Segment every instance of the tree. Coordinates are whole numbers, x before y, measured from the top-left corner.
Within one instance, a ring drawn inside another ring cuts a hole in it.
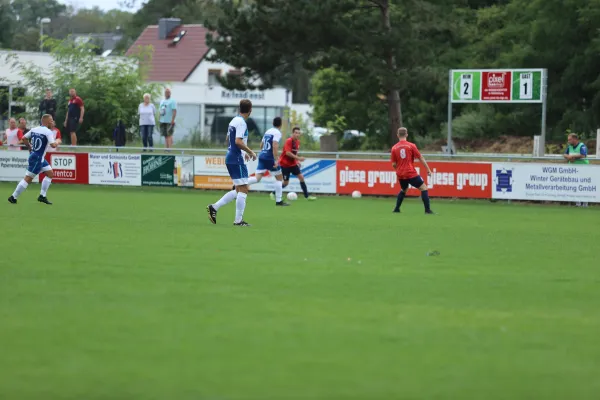
[[[317,2],[309,0],[256,0],[241,7],[233,0],[221,0],[222,18],[205,22],[216,34],[208,39],[216,51],[214,58],[244,69],[242,76],[228,78],[224,83],[231,88],[270,88],[287,75],[294,75],[298,61],[310,71],[331,67],[338,71],[347,73],[354,82],[366,81],[371,83],[387,103],[388,117],[388,145],[394,142],[397,128],[403,121],[400,103],[400,93],[415,72],[430,68],[449,50],[447,44],[455,40],[455,22],[445,20],[451,14],[454,3],[442,0],[401,2],[397,0],[322,0]]]
[[[33,64],[21,62],[14,54],[6,61],[11,63],[13,68],[18,70],[23,79],[20,84],[28,88],[28,95],[25,99],[32,120],[38,118],[37,111],[39,103],[47,87],[52,89],[58,102],[57,123],[60,129],[65,118],[69,88],[76,88],[79,94],[85,101],[86,113],[79,137],[81,143],[100,144],[109,142],[115,125],[120,118],[129,127],[137,127],[137,108],[145,93],[158,95],[158,85],[145,83],[143,70],[138,69],[138,60],[134,58],[104,58],[96,57],[90,45],[77,45],[71,40],[60,41],[48,40],[45,44],[51,51],[53,62],[50,67],[42,68]],[[148,57],[148,54],[141,54],[140,57]]]
[[[592,132],[600,123],[600,70],[600,34],[600,5],[600,1],[576,0],[566,2],[558,0],[512,0],[506,4],[480,9],[476,13],[477,29],[473,37],[477,38],[471,46],[470,50],[476,66],[499,67],[548,68],[548,124],[551,136],[561,137],[567,129],[582,132]],[[498,107],[497,111],[511,123],[496,126],[510,133],[530,135],[539,131],[539,107],[518,108]]]

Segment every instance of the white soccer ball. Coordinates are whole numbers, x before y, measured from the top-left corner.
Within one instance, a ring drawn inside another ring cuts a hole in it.
[[[356,190],[352,192],[352,198],[361,198],[362,196],[361,192]]]
[[[298,198],[297,194],[294,192],[289,192],[287,195],[287,199],[291,201],[296,201]]]

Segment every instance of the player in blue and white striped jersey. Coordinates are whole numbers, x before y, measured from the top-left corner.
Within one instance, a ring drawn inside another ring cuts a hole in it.
[[[280,117],[276,117],[273,121],[273,127],[265,132],[261,145],[261,151],[258,157],[258,165],[256,171],[256,177],[249,178],[249,184],[251,185],[260,181],[268,170],[275,178],[275,194],[276,206],[289,206],[288,203],[283,202],[282,198],[283,184],[283,180],[281,168],[278,163],[279,153],[279,146],[282,138],[282,134],[280,130],[282,125],[282,121]]]
[[[234,226],[250,226],[243,218],[249,186],[248,171],[246,162],[252,160],[256,160],[257,156],[247,145],[248,137],[248,131],[246,121],[249,118],[252,111],[252,104],[250,100],[245,99],[240,102],[239,111],[239,115],[233,118],[229,125],[227,137],[229,145],[225,161],[228,172],[235,186],[235,188],[220,199],[217,203],[209,205],[207,208],[209,219],[213,224],[216,224],[217,211],[221,207],[236,199],[236,214],[234,222]]]
[[[53,204],[45,197],[52,181],[53,175],[52,168],[44,158],[45,153],[48,146],[56,148],[57,144],[51,129],[54,123],[52,115],[47,114],[42,117],[41,126],[32,129],[21,139],[21,143],[25,144],[30,150],[26,175],[19,183],[13,194],[7,199],[11,204],[16,204],[18,198],[27,188],[35,176],[42,172],[46,175],[41,186],[41,192],[38,198],[38,201],[49,205]]]

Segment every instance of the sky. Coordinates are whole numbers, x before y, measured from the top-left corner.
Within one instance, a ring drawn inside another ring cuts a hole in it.
[[[117,9],[122,9],[119,4],[122,1],[118,0],[59,0],[61,3],[74,6],[77,8],[91,8],[96,6],[104,10]],[[136,1],[136,7],[131,11],[137,11],[142,0]]]

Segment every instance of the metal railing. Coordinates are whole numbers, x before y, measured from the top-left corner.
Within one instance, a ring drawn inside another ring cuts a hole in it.
[[[226,154],[226,148],[216,149],[184,148],[156,148],[101,146],[73,146],[65,145],[60,147],[55,151],[62,152],[76,152],[98,153],[107,152],[140,153],[151,152],[156,154],[197,155],[208,155],[221,156]],[[562,154],[548,154],[543,157],[535,157],[531,155],[514,153],[510,154],[504,153],[469,153],[449,154],[440,152],[438,153],[422,153],[426,159],[441,161],[496,161],[500,160],[511,161],[565,162]],[[309,158],[318,158],[348,160],[389,160],[390,154],[387,152],[354,152],[344,151],[336,152],[314,151],[301,151],[302,156]],[[591,164],[600,164],[600,160],[599,155],[593,155],[588,158]],[[8,145],[2,145],[3,150],[8,150]]]

